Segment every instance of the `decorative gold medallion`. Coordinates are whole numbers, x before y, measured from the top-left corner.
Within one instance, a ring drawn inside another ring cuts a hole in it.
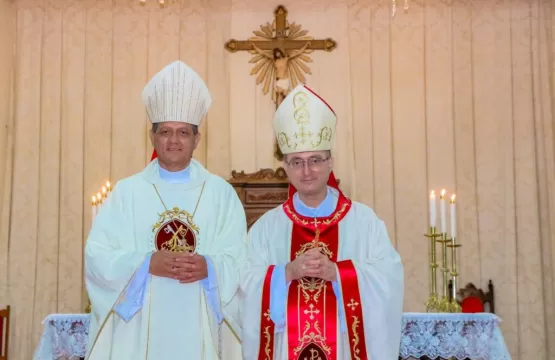
[[[155,234],[154,239],[155,246],[157,250],[164,250],[174,252],[196,252],[197,236],[199,232],[199,227],[194,224],[192,215],[185,210],[181,210],[177,207],[160,214],[159,221],[152,227]]]

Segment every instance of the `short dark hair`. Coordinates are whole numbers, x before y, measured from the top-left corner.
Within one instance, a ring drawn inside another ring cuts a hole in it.
[[[198,125],[196,125],[190,124],[192,128],[193,133],[195,136],[198,132]],[[155,133],[156,133],[157,129],[158,129],[159,123],[152,123],[152,132]]]

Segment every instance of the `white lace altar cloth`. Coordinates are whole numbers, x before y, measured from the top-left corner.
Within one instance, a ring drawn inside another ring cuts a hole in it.
[[[475,360],[507,360],[511,359],[499,326],[501,319],[495,315],[490,313],[465,314],[459,313],[455,314],[443,313],[405,313],[403,316],[402,333],[400,349],[400,357],[404,359],[426,356],[432,359],[439,357],[445,359],[454,358],[460,360],[469,358]]]
[[[426,356],[432,359],[439,357],[446,359],[453,358],[460,360],[468,358],[475,360],[511,360],[510,356],[499,327],[500,319],[496,315],[487,313],[473,314],[451,314],[405,313],[403,317],[402,334],[400,348],[400,358],[405,359],[418,358]],[[85,357],[88,335],[89,314],[53,314],[46,317],[43,322],[44,330],[33,360],[56,360],[63,359],[73,360]]]

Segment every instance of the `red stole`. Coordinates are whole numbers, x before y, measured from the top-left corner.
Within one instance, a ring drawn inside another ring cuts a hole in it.
[[[288,292],[286,322],[289,360],[319,359],[334,360],[338,359],[338,335],[340,327],[336,299],[331,282],[313,278],[304,278],[291,282]],[[350,353],[353,360],[368,359],[365,343],[361,301],[355,267],[351,260],[337,261],[339,245],[339,223],[351,208],[351,201],[340,192],[337,207],[329,217],[321,218],[307,218],[297,213],[293,207],[292,196],[283,204],[283,210],[293,223],[291,242],[290,260],[316,246],[321,248],[322,252],[329,256],[331,261],[336,262],[343,296],[343,307],[348,329]],[[267,271],[263,286],[259,353],[258,360],[274,360],[274,334],[275,326],[269,315],[270,303],[270,285],[274,267],[272,264]]]

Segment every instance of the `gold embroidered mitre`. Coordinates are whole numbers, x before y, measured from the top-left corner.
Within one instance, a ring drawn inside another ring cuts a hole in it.
[[[312,90],[303,85],[298,85],[281,103],[274,116],[274,129],[280,149],[283,154],[312,151],[331,150],[336,126],[336,115],[328,104]]]
[[[142,94],[142,101],[146,107],[149,119],[153,123],[157,123],[171,121],[183,122],[195,125],[199,125],[206,114],[212,102],[211,96],[205,84],[198,74],[190,67],[181,61],[175,61],[165,67],[153,77],[145,87]]]

